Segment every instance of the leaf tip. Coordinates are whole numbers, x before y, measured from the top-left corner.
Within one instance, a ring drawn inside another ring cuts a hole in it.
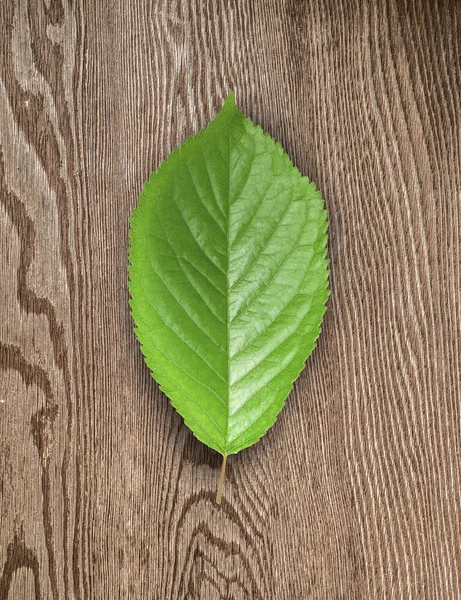
[[[225,101],[224,100],[223,108],[236,108],[235,94],[233,91],[229,91]]]

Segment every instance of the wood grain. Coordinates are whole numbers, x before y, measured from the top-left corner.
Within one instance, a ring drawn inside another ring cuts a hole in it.
[[[6,0],[1,3],[0,102],[0,416],[0,600],[187,599],[213,600],[398,599],[461,599],[461,366],[460,362],[461,84],[461,7],[460,2],[412,0],[114,0],[105,3],[76,0]],[[330,219],[331,296],[323,334],[276,425],[260,443],[229,460],[222,507],[213,503],[221,458],[195,440],[150,377],[134,337],[127,302],[128,219],[144,180],[183,138],[206,125],[232,88],[242,109],[282,143],[302,172],[315,180],[326,198]]]

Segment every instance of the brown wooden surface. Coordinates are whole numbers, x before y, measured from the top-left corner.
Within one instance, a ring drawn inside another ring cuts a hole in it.
[[[1,0],[0,161],[0,365],[0,600],[134,600],[461,599],[460,233],[461,169],[460,161],[461,3],[426,0],[93,0]],[[241,108],[282,143],[303,173],[311,177],[324,193],[330,217],[331,296],[322,337],[276,425],[260,443],[228,461],[228,475],[221,509],[214,502],[221,458],[195,440],[149,376],[133,334],[126,287],[128,218],[146,177],[173,148],[212,118],[231,88]]]

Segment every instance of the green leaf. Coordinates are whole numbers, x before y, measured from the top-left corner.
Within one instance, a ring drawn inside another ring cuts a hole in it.
[[[229,95],[221,111],[205,130],[188,139],[163,162],[145,185],[131,220],[129,285],[135,329],[148,365],[161,388],[198,439],[225,456],[235,453],[257,442],[273,424],[318,337],[328,295],[327,284],[326,234],[327,224],[323,201],[315,186],[294,167],[280,145],[236,108],[233,93]]]

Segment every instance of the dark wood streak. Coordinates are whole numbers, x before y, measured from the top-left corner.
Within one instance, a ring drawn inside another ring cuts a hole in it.
[[[48,298],[39,297],[27,286],[27,273],[34,258],[35,248],[35,238],[36,234],[32,220],[28,216],[21,201],[7,190],[3,178],[4,165],[0,154],[0,199],[15,228],[21,244],[20,260],[17,272],[17,292],[18,300],[23,310],[27,313],[32,313],[38,315],[45,314],[49,323],[50,335],[53,345],[54,356],[59,368],[63,368],[66,361],[66,349],[63,328],[62,324],[58,323],[54,306]]]
[[[15,572],[22,568],[30,569],[33,573],[35,586],[34,595],[35,600],[43,600],[40,582],[40,564],[37,555],[29,548],[25,544],[20,534],[15,534],[14,538],[8,546],[4,565],[2,575],[0,579],[0,600],[8,600],[10,586]]]
[[[16,346],[0,343],[0,349],[2,360],[0,363],[0,368],[4,371],[11,369],[17,370],[24,382],[27,386],[36,385],[41,388],[50,404],[50,412],[55,413],[55,406],[51,404],[53,399],[50,380],[46,372],[41,368],[35,365],[28,363],[21,354],[20,348]],[[41,438],[40,443],[36,445],[42,455],[45,449],[43,444],[44,440],[40,433],[40,424],[36,423],[39,428],[33,427],[32,432],[35,440],[37,441]]]
[[[46,406],[33,415],[31,421],[31,432],[40,457],[42,468],[41,479],[43,499],[43,520],[48,559],[49,571],[53,600],[59,599],[58,590],[55,553],[52,520],[52,505],[50,493],[50,463],[49,446],[53,438],[52,429],[59,407],[54,403],[50,381],[46,372],[38,366],[32,365],[23,358],[19,348],[11,345],[6,345],[0,342],[0,365],[2,370],[13,369],[19,372],[26,385],[38,385],[43,391],[47,400]],[[15,538],[9,546],[9,554],[0,583],[0,595],[4,589],[4,598],[8,598],[8,591],[13,571],[25,565],[33,568],[36,585],[36,596],[40,597],[39,593],[40,587],[37,583],[38,579],[38,565],[36,555],[29,550]]]
[[[73,551],[71,562],[68,553],[69,528],[68,521],[70,511],[69,472],[71,456],[71,443],[74,427],[78,427],[81,417],[78,400],[73,398],[71,379],[78,390],[80,376],[75,362],[70,366],[66,345],[68,341],[64,334],[63,325],[58,323],[52,303],[44,298],[38,298],[25,286],[25,277],[33,253],[35,233],[31,221],[27,218],[23,209],[19,208],[10,211],[11,218],[17,226],[21,241],[21,263],[18,272],[18,299],[26,311],[47,315],[50,325],[50,331],[56,363],[63,373],[67,403],[67,431],[66,444],[61,469],[63,501],[64,533],[63,548],[65,565],[72,565],[74,598],[80,600],[80,524],[82,495],[81,488],[81,464],[76,464],[75,487],[76,516],[73,537]],[[61,177],[60,168],[63,160],[56,139],[56,133],[43,106],[44,99],[42,95],[33,96],[30,92],[24,92],[16,82],[11,48],[5,48],[1,54],[3,77],[12,84],[6,87],[11,105],[15,110],[15,118],[28,142],[33,147],[46,170],[50,189],[56,193],[61,242],[59,246],[61,262],[65,265],[71,301],[70,309],[73,323],[79,322],[75,314],[78,309],[76,289],[83,286],[82,275],[76,275],[70,252],[70,238],[68,204],[68,182]],[[65,83],[60,76],[63,66],[63,57],[60,47],[48,40],[46,26],[60,24],[64,17],[62,2],[51,2],[49,10],[45,3],[29,3],[28,9],[29,34],[35,67],[49,85],[54,95],[62,132],[70,132],[70,122],[73,117],[64,101]],[[73,146],[70,142],[66,146],[67,174],[71,187],[75,186],[75,163]],[[69,575],[67,567],[64,571],[65,600],[71,599]],[[11,2],[6,28],[11,29],[14,6]],[[5,37],[5,44],[12,37]],[[74,424],[74,412],[78,420]]]
[[[27,272],[34,255],[35,230],[21,203],[5,190],[2,195],[8,212],[21,240],[21,250],[17,290],[19,303],[26,313],[45,314],[48,318],[55,359],[58,366],[63,372],[67,402],[67,428],[68,434],[61,472],[64,507],[64,541],[63,548],[65,564],[69,564],[68,551],[68,528],[67,521],[70,511],[68,472],[70,460],[70,440],[72,435],[74,407],[72,401],[71,378],[63,324],[58,322],[52,302],[45,298],[39,298],[29,289],[26,283]],[[28,92],[23,92],[19,85],[7,86],[11,106],[16,107],[16,119],[28,141],[37,153],[46,169],[50,186],[56,193],[58,199],[66,198],[66,187],[59,174],[60,156],[52,126],[43,109],[43,96],[34,96]],[[60,201],[58,210],[62,240],[60,247],[61,259],[66,265],[69,287],[71,291],[75,289],[72,263],[68,250],[68,238],[69,224],[65,202]],[[11,48],[1,53],[3,77],[8,81],[15,82],[13,65]],[[29,15],[29,22],[31,26],[32,47],[35,51],[35,59],[40,46],[34,39],[34,24],[43,20]],[[49,65],[46,55],[37,60],[39,71],[46,77],[49,73]],[[65,599],[70,599],[70,586],[67,567],[64,571]],[[49,481],[45,474],[41,481],[47,496],[49,495]],[[47,548],[52,545],[50,525],[45,525],[48,535]],[[57,581],[52,582],[54,598],[58,598]],[[79,486],[77,473],[77,505],[79,501]],[[74,572],[78,567],[78,560],[74,558]],[[59,62],[51,73],[56,73],[60,66]],[[51,518],[51,512],[48,504],[48,517]],[[78,590],[74,590],[76,597],[79,599]],[[60,97],[64,96],[61,89]],[[9,14],[11,20],[14,14]],[[47,38],[42,34],[41,39]]]
[[[225,555],[237,556],[244,568],[245,577],[240,580],[242,584],[249,579],[253,596],[256,600],[264,597],[258,588],[258,584],[252,570],[252,566],[240,549],[238,545],[233,542],[229,543],[214,535],[206,523],[202,522],[197,525],[190,534],[188,554],[195,545],[195,538],[201,535],[213,541],[212,546],[218,549]],[[253,549],[258,555],[258,546],[255,539],[250,538],[249,531],[256,533],[260,543],[264,541],[262,534],[258,534],[258,528],[252,518],[242,505],[237,509],[224,500],[221,509],[230,526],[234,525],[238,527],[249,549]],[[201,492],[190,497],[185,502],[180,517],[175,525],[176,531],[176,545],[179,545],[179,539],[190,509],[203,501],[213,506],[215,496],[211,493]],[[187,576],[183,570],[179,586],[179,593],[184,593],[188,586]],[[176,569],[176,556],[172,568],[174,572]],[[262,571],[265,567],[260,563],[258,567]]]
[[[233,543],[224,543],[221,538],[214,536],[210,528],[204,524],[200,524],[192,533],[187,548],[187,553],[191,558],[191,567],[189,573],[184,570],[181,574],[181,578],[179,584],[179,593],[184,594],[194,581],[196,576],[196,584],[193,586],[200,598],[200,585],[203,575],[197,567],[196,559],[199,558],[210,565],[216,573],[216,580],[213,582],[219,590],[219,583],[222,582],[227,586],[232,583],[236,583],[245,591],[246,597],[256,600],[262,600],[266,597],[260,592],[258,584],[252,572],[252,568],[250,563],[237,544]],[[221,551],[223,555],[232,557],[238,568],[240,562],[243,568],[236,569],[238,574],[229,576],[224,570],[217,568],[213,560],[197,547],[200,541],[196,539],[201,537],[199,536],[204,536],[204,538]],[[197,576],[193,571],[198,570]]]
[[[35,383],[42,387],[47,399],[46,407],[34,415],[31,420],[32,434],[40,456],[42,467],[43,517],[46,543],[49,559],[49,572],[54,600],[59,599],[52,522],[52,499],[50,495],[50,457],[48,453],[48,447],[52,438],[51,429],[59,407],[54,403],[50,382],[45,371],[26,362],[20,354],[20,349],[1,345],[2,353],[6,360],[0,361],[0,365],[16,369],[28,385]],[[55,359],[60,368],[67,367],[67,355],[64,343],[63,329],[62,325],[58,324],[54,308],[50,301],[45,298],[39,298],[33,291],[28,288],[26,281],[27,273],[34,256],[35,242],[35,232],[32,221],[28,217],[21,202],[4,188],[3,179],[3,161],[0,159],[0,185],[2,202],[16,229],[21,242],[20,264],[17,273],[18,282],[17,289],[19,303],[26,313],[45,314],[48,318]]]

